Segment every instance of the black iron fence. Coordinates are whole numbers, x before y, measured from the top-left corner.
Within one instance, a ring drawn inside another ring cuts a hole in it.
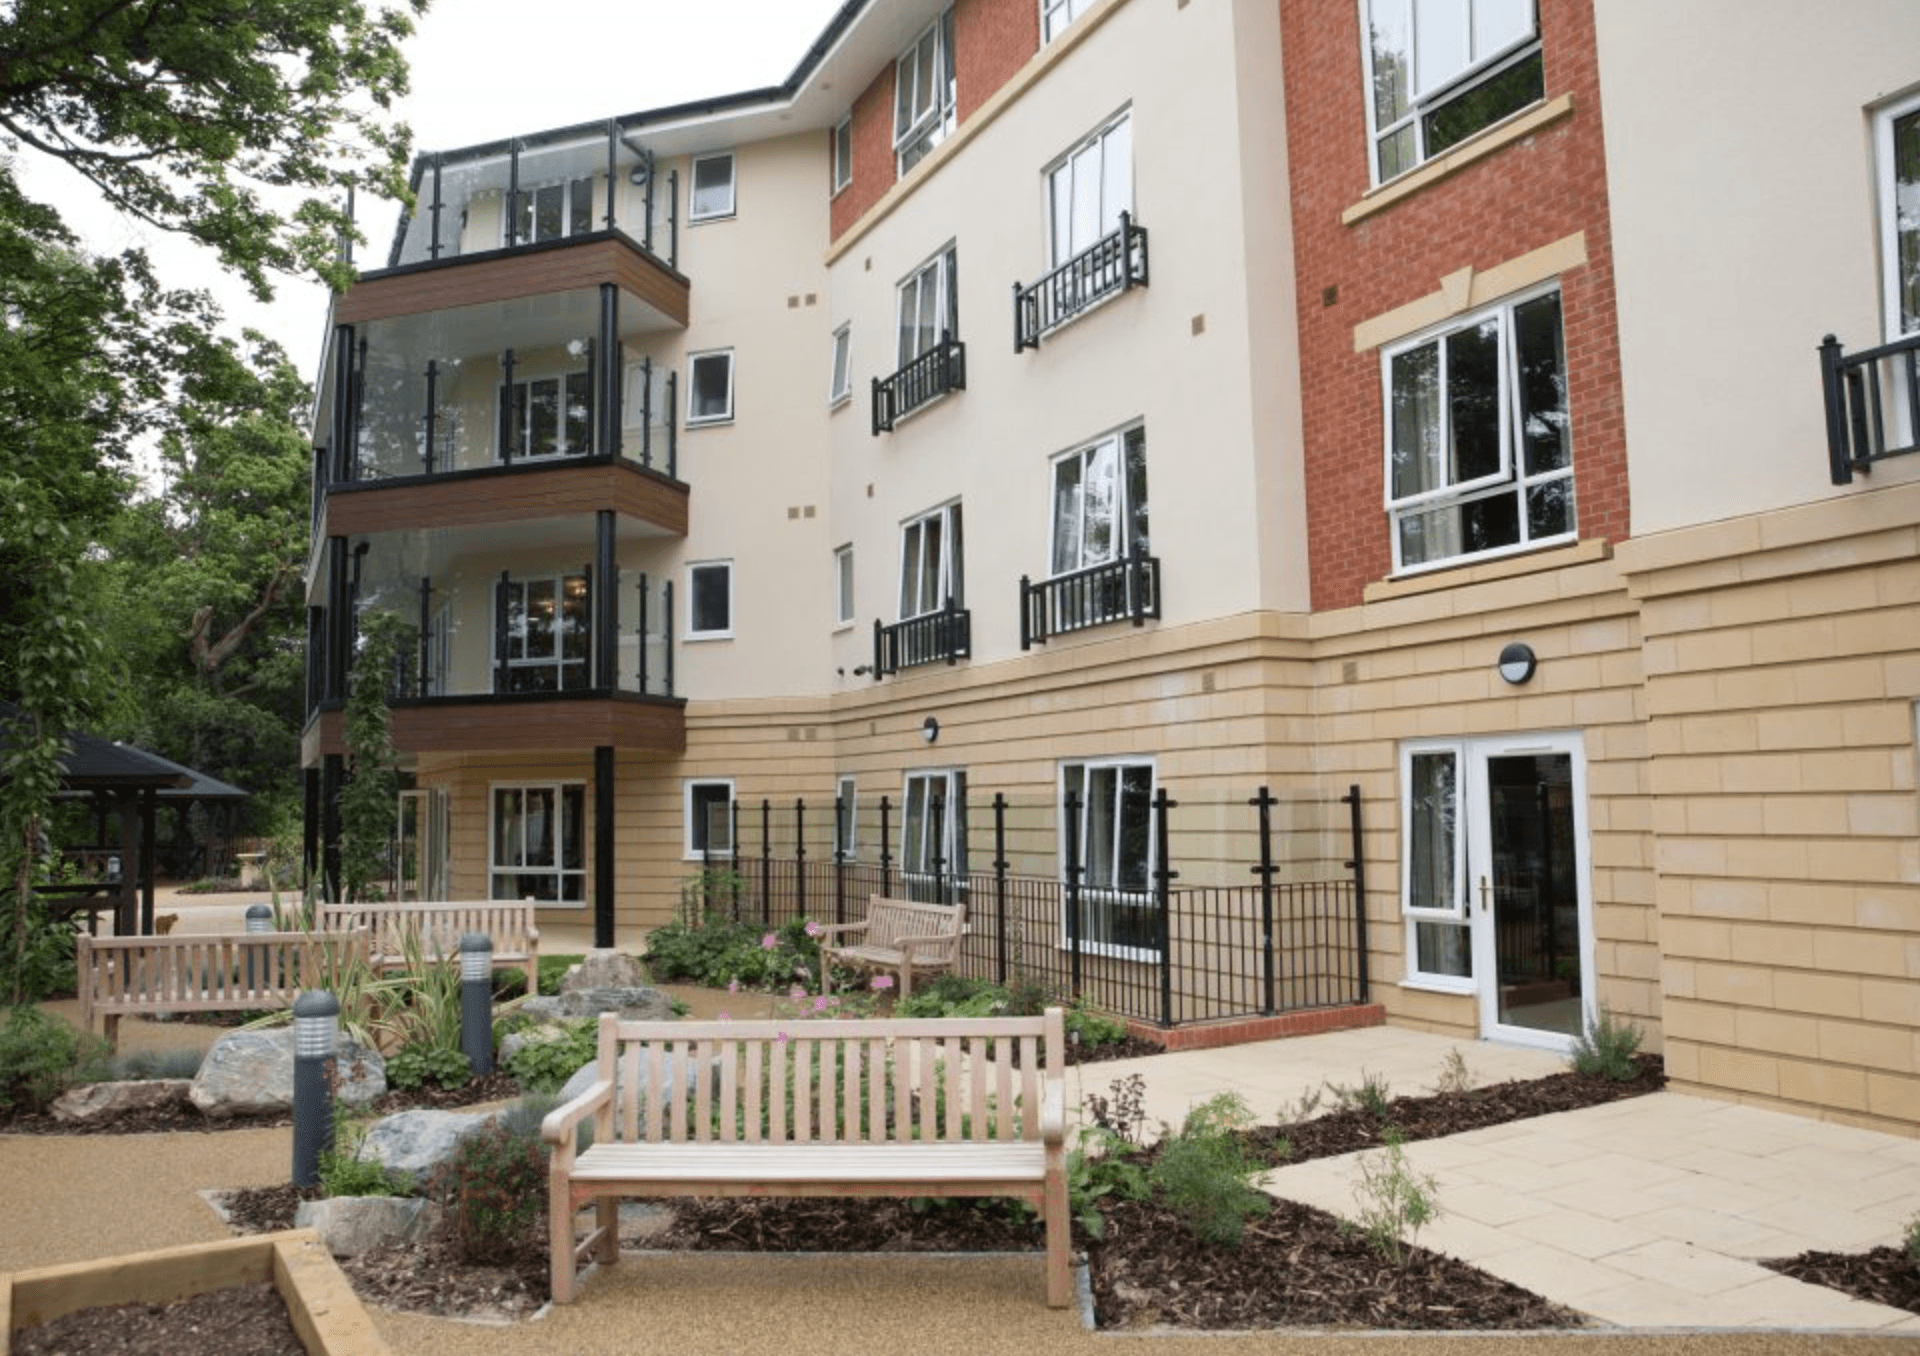
[[[1042,335],[1086,311],[1108,296],[1149,283],[1148,234],[1146,228],[1134,224],[1129,213],[1121,212],[1119,228],[1049,272],[1030,287],[1013,284],[1015,353],[1040,346]]]
[[[1237,865],[1254,878],[1243,885],[1183,885],[1170,864],[1181,804],[1159,788],[1144,826],[1153,846],[1133,870],[1108,871],[1078,842],[1081,805],[1070,791],[1058,807],[1060,875],[1045,876],[1011,870],[1014,837],[1029,860],[1036,852],[1030,825],[1014,825],[1004,794],[983,805],[956,807],[957,839],[924,831],[950,822],[940,801],[897,807],[884,796],[878,803],[878,851],[852,860],[844,848],[852,809],[839,800],[811,822],[831,833],[832,847],[808,853],[805,802],[776,810],[770,802],[733,806],[735,858],[709,857],[704,897],[709,907],[771,928],[803,917],[838,923],[863,921],[872,895],[965,904],[968,928],[959,969],[965,975],[1002,982],[1021,976],[1085,999],[1110,1012],[1163,1026],[1364,1003],[1368,994],[1359,788],[1349,788],[1339,832],[1350,855],[1328,879],[1301,879],[1275,856],[1283,842],[1271,812],[1281,804],[1264,786],[1245,806],[1254,861]],[[992,850],[986,869],[968,869],[969,848]],[[968,843],[969,823],[981,841]]]
[[[1820,346],[1822,376],[1832,484],[1850,484],[1855,472],[1867,472],[1875,462],[1899,455],[1920,452],[1920,334],[1850,355],[1845,354],[1835,336],[1827,335]]]
[[[965,345],[950,335],[944,333],[938,342],[888,377],[872,379],[872,430],[874,435],[892,430],[897,420],[939,396],[966,387]]]

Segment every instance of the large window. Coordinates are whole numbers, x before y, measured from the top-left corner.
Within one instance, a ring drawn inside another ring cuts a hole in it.
[[[910,771],[906,777],[902,806],[900,859],[902,867],[902,884],[909,898],[922,901],[945,901],[964,897],[968,867],[967,856],[966,773],[961,769]]]
[[[896,66],[894,143],[899,174],[904,175],[952,133],[956,119],[956,82],[953,42],[953,12],[950,7],[899,57]]]
[[[1367,31],[1363,41],[1371,94],[1367,110],[1375,151],[1373,163],[1375,182],[1386,182],[1544,96],[1544,77],[1534,0],[1362,0]]]
[[[1468,557],[1500,553],[1573,537],[1576,524],[1560,295],[1552,291],[1505,302],[1383,352],[1386,399],[1386,503],[1391,515],[1395,570],[1410,571]]]
[[[1099,759],[1062,764],[1060,851],[1063,877],[1077,867],[1080,889],[1077,925],[1080,947],[1136,958],[1159,954],[1158,920],[1151,893],[1155,861],[1152,813],[1155,768],[1149,760]],[[1062,945],[1070,945],[1076,923],[1070,902],[1063,901]]]
[[[497,582],[494,667],[496,692],[520,693],[586,689],[588,685],[592,643],[588,581],[584,573],[502,579]]]
[[[735,215],[735,160],[732,151],[718,154],[696,157],[692,161],[688,220],[694,222],[729,217]]]
[[[836,406],[850,399],[851,393],[850,356],[850,324],[841,326],[833,332],[830,369],[830,404]]]
[[[589,176],[519,190],[515,242],[519,244],[538,242],[591,231],[597,227],[594,217],[594,180]]]
[[[1131,132],[1130,113],[1123,113],[1061,158],[1047,170],[1049,237],[1049,267],[1058,267],[1120,228],[1120,213],[1132,211]]]
[[[535,899],[546,903],[576,905],[585,903],[584,784],[577,783],[493,786],[492,790],[490,898],[501,900]]]
[[[585,369],[568,373],[525,377],[498,387],[499,455],[502,461],[586,454],[592,450],[592,375]]]
[[[686,854],[690,859],[705,856],[731,856],[733,851],[733,820],[734,783],[730,780],[690,780],[684,783],[686,839]]]
[[[733,634],[732,582],[732,561],[709,561],[689,564],[687,568],[688,622],[687,639],[694,640],[730,638]]]
[[[730,421],[734,415],[733,350],[727,349],[689,355],[688,364],[689,371],[687,423],[689,427]]]
[[[1092,7],[1096,0],[1041,0],[1042,24],[1042,43],[1050,42],[1083,13]]]
[[[1888,341],[1920,333],[1920,99],[1911,99],[1883,111],[1875,122],[1882,226],[1882,260],[1884,283],[1885,334]]]
[[[1402,750],[1402,902],[1408,925],[1407,978],[1451,987],[1473,975],[1465,861],[1464,820],[1461,813],[1462,755],[1459,746],[1409,746]]]
[[[957,274],[957,249],[950,245],[901,282],[898,291],[898,327],[897,366],[903,368],[945,339],[958,337],[956,282]]]
[[[1111,562],[1149,544],[1144,428],[1136,426],[1060,456],[1052,463],[1051,572],[1056,576]]]
[[[951,601],[955,607],[964,607],[962,514],[960,504],[952,503],[907,523],[903,528],[901,558],[901,586],[898,619],[902,621],[939,611]]]

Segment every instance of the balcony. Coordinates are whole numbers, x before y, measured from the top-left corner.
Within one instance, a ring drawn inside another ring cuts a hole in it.
[[[1034,584],[1024,575],[1020,581],[1021,647],[1024,651],[1055,636],[1121,621],[1131,621],[1136,627],[1160,616],[1160,562],[1137,544],[1133,554]]]
[[[872,428],[874,436],[894,429],[896,422],[950,391],[965,390],[965,344],[944,333],[938,342],[887,378],[874,378],[872,382]]]
[[[888,626],[876,620],[874,624],[874,652],[873,675],[876,681],[905,669],[941,662],[951,664],[970,655],[970,612],[949,598],[945,608]]]
[[[1106,299],[1149,283],[1148,232],[1132,222],[1130,213],[1121,212],[1119,228],[1051,271],[1030,287],[1013,284],[1015,353],[1038,348],[1044,335],[1080,316]]]
[[[1847,356],[1834,335],[1827,335],[1820,347],[1821,368],[1832,484],[1850,484],[1855,473],[1867,474],[1876,462],[1920,451],[1920,334]]]

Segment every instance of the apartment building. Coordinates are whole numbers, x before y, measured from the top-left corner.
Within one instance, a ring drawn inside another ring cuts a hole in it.
[[[424,156],[392,251],[340,298],[318,405],[308,764],[312,844],[324,856],[344,760],[338,709],[366,609],[393,611],[412,627],[393,702],[412,890],[523,897],[625,944],[672,913],[682,880],[753,832],[751,806],[781,806],[781,852],[886,860],[907,877],[1012,869],[1095,884],[1071,924],[1110,970],[1170,959],[1140,912],[1172,854],[1187,884],[1244,883],[1258,788],[1278,800],[1284,877],[1319,880],[1360,862],[1369,994],[1392,1022],[1560,1046],[1604,1005],[1642,1025],[1679,1085],[1882,1125],[1920,1128],[1919,458],[1884,457],[1914,444],[1914,359],[1920,244],[1920,17],[1894,0],[1817,13],[1793,4],[1664,6],[1621,0],[851,0],[782,86]],[[978,801],[998,793],[1017,806],[1015,831],[987,845]]]

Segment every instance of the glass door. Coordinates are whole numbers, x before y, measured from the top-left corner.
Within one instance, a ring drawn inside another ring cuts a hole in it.
[[[1473,741],[1469,746],[1468,868],[1474,956],[1484,1036],[1563,1049],[1582,1031],[1595,1010],[1592,969],[1593,946],[1584,793],[1584,761],[1578,734]]]
[[[396,877],[397,899],[403,902],[446,900],[446,847],[448,827],[448,806],[445,789],[427,788],[399,792]]]

